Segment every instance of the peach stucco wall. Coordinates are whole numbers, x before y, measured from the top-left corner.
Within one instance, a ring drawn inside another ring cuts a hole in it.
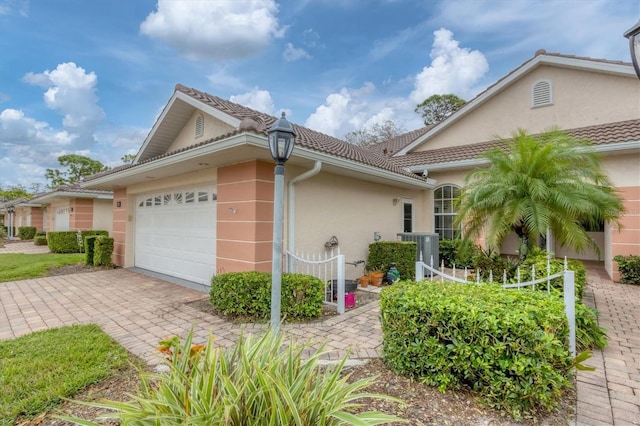
[[[127,192],[126,188],[122,188],[114,190],[113,196],[112,213],[113,220],[112,225],[112,236],[114,239],[114,250],[112,259],[115,265],[121,266],[125,266],[126,241],[127,225],[127,208],[128,204],[127,197]]]
[[[620,277],[617,267],[617,263],[610,260],[617,255],[640,255],[640,185],[633,187],[627,187],[619,188],[619,191],[624,200],[625,209],[625,213],[621,220],[622,228],[621,233],[614,229],[611,230],[610,238],[611,242],[611,250],[609,262],[611,262],[611,269],[610,274],[614,280],[618,280]],[[604,266],[608,266],[607,261]]]
[[[257,160],[218,168],[217,177],[217,189],[218,193],[217,210],[217,230],[216,265],[219,273],[246,271],[253,270],[267,272],[271,270],[273,221],[273,164],[258,161]]]
[[[525,129],[531,133],[539,133],[553,126],[568,129],[640,118],[640,81],[634,76],[619,76],[546,66],[541,66],[495,95],[481,106],[463,117],[434,137],[428,143],[416,149],[420,151],[492,140],[497,136],[509,138],[519,127]],[[553,105],[531,108],[531,91],[534,83],[541,80],[547,80],[552,83]]]
[[[403,232],[403,202],[413,203],[414,221],[414,232],[431,232],[430,219],[432,215],[426,211],[426,193],[432,192],[428,190],[406,189],[364,181],[343,176],[322,172],[295,185],[295,201],[295,252],[323,257],[331,253],[324,246],[334,235],[338,240],[339,244],[336,250],[345,255],[347,263],[367,259],[368,245],[374,241],[374,233],[379,232],[382,240],[397,241],[397,234]],[[363,273],[363,265],[355,266],[347,265],[346,272],[347,278],[355,278]]]

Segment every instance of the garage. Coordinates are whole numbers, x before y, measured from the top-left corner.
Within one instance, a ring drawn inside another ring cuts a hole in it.
[[[136,214],[134,262],[136,267],[198,283],[208,285],[216,270],[216,199],[215,188],[188,188],[177,190],[167,191],[139,196],[136,201]]]

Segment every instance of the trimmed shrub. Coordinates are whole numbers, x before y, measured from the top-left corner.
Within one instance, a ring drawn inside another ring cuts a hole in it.
[[[85,260],[85,264],[90,265],[94,265],[94,253],[95,241],[98,236],[96,235],[91,235],[84,238]]]
[[[396,372],[409,375],[440,389],[466,387],[479,394],[481,402],[508,412],[517,419],[541,407],[550,410],[556,407],[564,390],[570,386],[570,375],[572,360],[568,347],[568,329],[562,299],[542,292],[505,290],[496,284],[470,285],[432,282],[412,283],[405,282],[382,289],[380,303],[383,338],[383,355],[386,361]]]
[[[80,238],[77,231],[52,231],[47,234],[48,243],[50,250],[54,253],[83,253],[83,244],[84,238],[90,235],[97,235],[108,236],[108,231],[100,230],[84,230],[80,232]]]
[[[619,271],[621,275],[620,282],[624,283],[633,284],[640,284],[640,256],[628,255],[630,256],[624,256],[618,255],[612,259],[617,262]]]
[[[54,253],[80,253],[81,251],[78,241],[76,231],[53,231],[47,233],[47,242],[50,250]]]
[[[7,227],[4,226],[0,226],[0,239],[7,238]]]
[[[16,236],[22,240],[29,240],[33,239],[37,231],[36,227],[26,226],[22,226],[18,227],[18,235]]]
[[[41,246],[47,245],[47,241],[46,234],[44,235],[36,235],[34,238],[34,245]]]
[[[112,266],[112,257],[114,246],[114,239],[103,235],[100,235],[95,237],[93,249],[94,250],[93,263],[96,266]]]
[[[4,235],[8,236],[9,231],[9,227],[4,225],[3,224],[2,228],[4,231]],[[17,236],[16,230],[15,226],[11,229],[13,229],[13,234],[12,234],[14,237]]]
[[[213,277],[210,293],[212,306],[224,315],[245,316],[260,320],[270,317],[271,303],[271,273],[252,272],[237,272],[222,274]],[[315,318],[321,315],[324,296],[324,283],[319,279],[308,275],[284,273],[282,279],[281,314],[287,318],[294,319]]]
[[[391,263],[396,263],[396,267],[400,274],[400,279],[411,279],[415,278],[415,269],[417,246],[416,242],[396,241],[377,241],[369,245],[369,249],[367,261],[367,269],[371,271],[378,270],[387,273]]]
[[[474,257],[478,255],[480,251],[478,247],[472,242],[461,239],[454,239],[452,240],[444,239],[439,241],[439,257],[441,262],[444,262],[446,268],[450,268],[454,265],[458,268],[472,267]]]

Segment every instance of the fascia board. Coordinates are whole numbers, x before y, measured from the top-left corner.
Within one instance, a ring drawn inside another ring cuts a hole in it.
[[[597,71],[629,76],[635,76],[635,72],[631,65],[618,64],[596,61],[591,61],[582,59],[552,56],[542,54],[537,56],[496,83],[486,91],[471,101],[438,125],[392,156],[397,157],[405,155],[428,139],[436,135],[453,124],[465,115],[478,107],[488,99],[534,68],[541,64],[548,64],[561,66],[578,69]]]
[[[169,166],[175,163],[192,159],[245,144],[250,135],[244,133],[209,144],[204,145],[146,163],[139,165],[111,174],[84,182],[80,182],[80,186],[84,188],[89,188],[106,184],[125,178],[151,172],[157,168],[162,167]],[[264,139],[261,144],[265,145]]]
[[[48,194],[33,199],[30,201],[36,201],[40,203],[49,201],[58,198],[69,198],[92,199],[113,199],[113,194],[99,194],[85,193],[66,191],[61,191]]]
[[[640,150],[640,141],[632,141],[628,142],[625,142],[606,144],[595,145],[594,147],[595,151],[601,153],[605,153],[623,151],[627,151]]]

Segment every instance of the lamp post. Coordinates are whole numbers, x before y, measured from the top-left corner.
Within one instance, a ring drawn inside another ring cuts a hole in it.
[[[8,206],[7,207],[7,212],[9,216],[8,236],[10,241],[13,240],[14,235],[13,234],[13,227],[14,217],[15,207],[14,205],[10,205]]]
[[[640,78],[640,19],[635,25],[624,33],[624,37],[628,38],[629,40],[631,55],[634,68],[637,76]]]
[[[296,135],[291,124],[287,120],[283,111],[282,116],[274,122],[267,132],[269,148],[271,154],[276,164],[274,172],[275,177],[274,182],[274,202],[273,235],[272,272],[271,313],[271,324],[273,329],[277,330],[280,324],[281,302],[282,262],[282,247],[283,225],[284,203],[284,164],[291,156],[294,146],[294,142]]]

